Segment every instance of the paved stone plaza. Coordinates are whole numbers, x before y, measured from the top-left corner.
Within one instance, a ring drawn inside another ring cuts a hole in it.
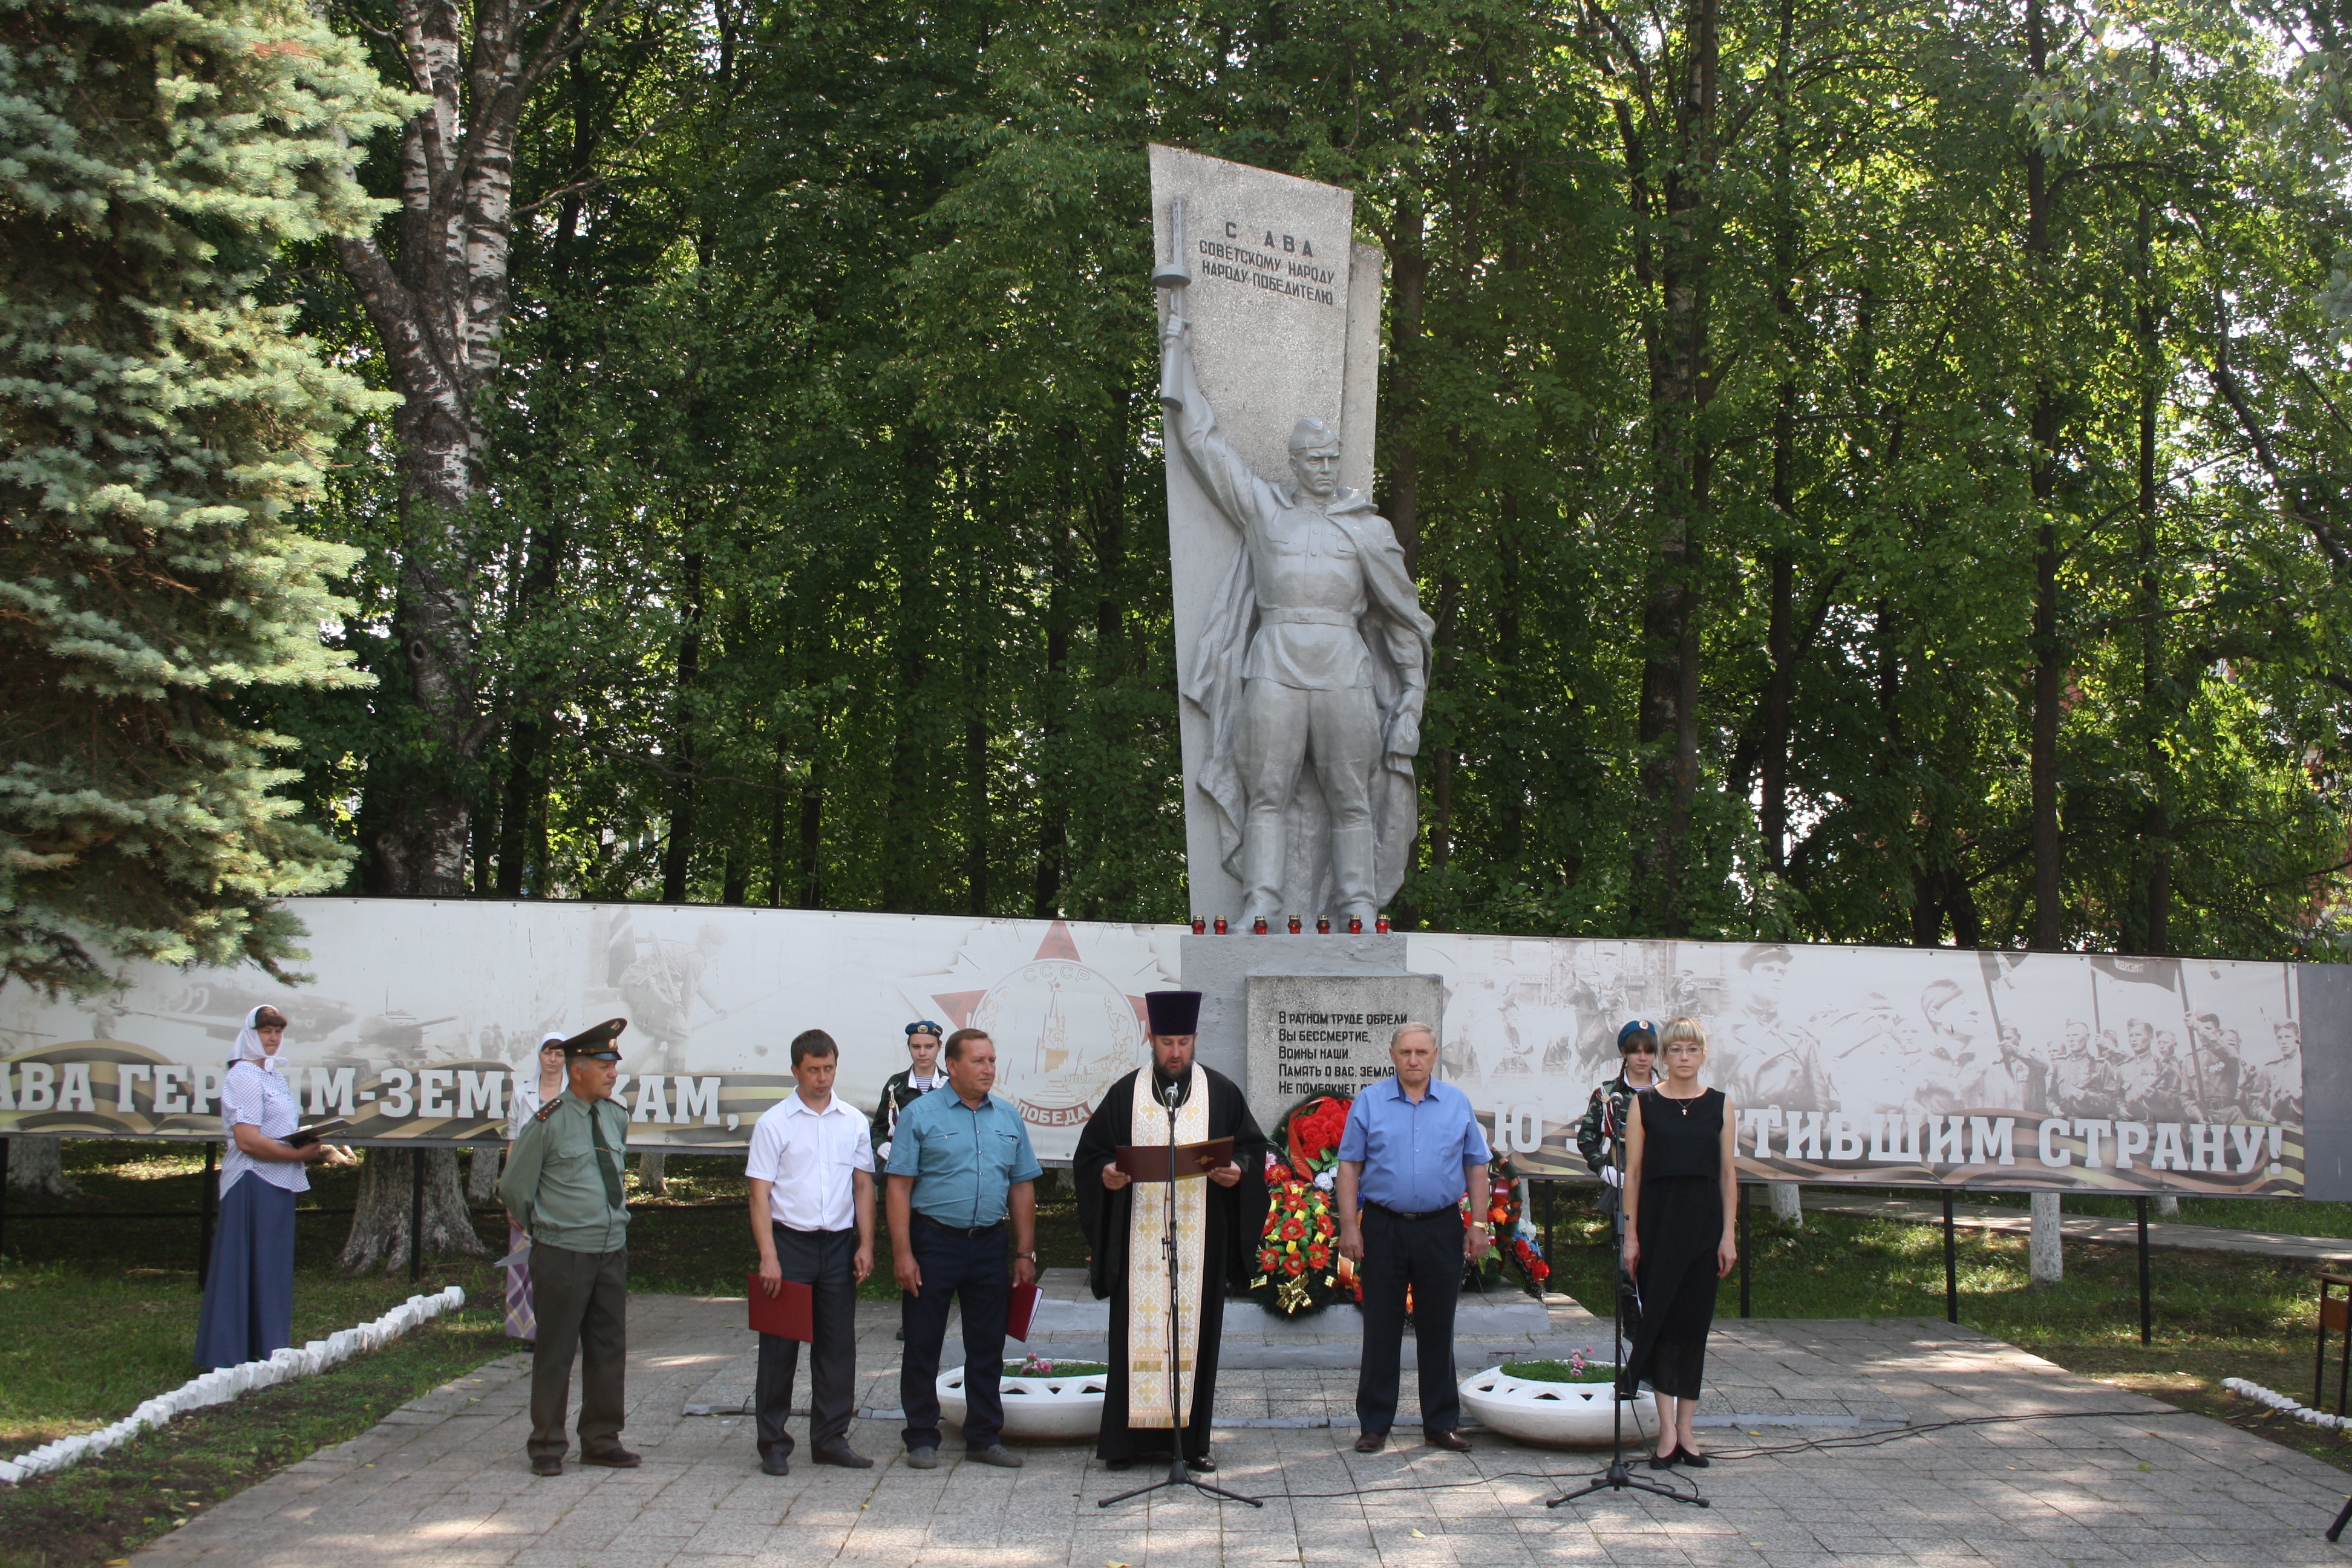
[[[1267,1499],[1263,1510],[1171,1493],[1105,1510],[1096,1501],[1152,1478],[1105,1472],[1084,1447],[1033,1448],[1017,1473],[956,1462],[925,1473],[901,1464],[895,1421],[863,1415],[897,1405],[894,1306],[861,1308],[861,1413],[852,1441],[878,1465],[860,1473],[796,1463],[788,1479],[761,1476],[740,1399],[748,1372],[742,1302],[644,1296],[633,1302],[628,1444],[646,1458],[635,1472],[571,1468],[561,1479],[533,1479],[523,1459],[528,1358],[509,1357],[408,1405],[359,1438],[317,1454],[142,1550],[135,1568],[746,1568],[751,1563],[1108,1567],[1391,1563],[1423,1568],[1525,1563],[1739,1564],[2306,1564],[2352,1560],[2319,1537],[2346,1494],[2341,1472],[2227,1426],[2075,1376],[2000,1343],[1927,1320],[1723,1322],[1711,1358],[1712,1411],[1758,1419],[1707,1433],[1720,1459],[1705,1473],[1672,1472],[1710,1500],[1706,1510],[1626,1494],[1547,1511],[1541,1501],[1595,1468],[1594,1456],[1529,1449],[1487,1434],[1466,1458],[1409,1444],[1369,1458],[1354,1455],[1349,1375],[1279,1343],[1225,1378],[1217,1481]],[[1463,1370],[1601,1325],[1559,1302],[1548,1333],[1464,1342]],[[1951,1419],[2069,1412],[2119,1414],[1910,1431]],[[1230,1344],[1250,1344],[1252,1309],[1236,1305]]]

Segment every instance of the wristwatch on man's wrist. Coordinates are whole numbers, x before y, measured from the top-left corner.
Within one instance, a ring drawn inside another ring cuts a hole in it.
[[[1014,1253],[1016,1258],[1030,1259],[1034,1261],[1036,1257],[1035,1251],[1022,1251]]]

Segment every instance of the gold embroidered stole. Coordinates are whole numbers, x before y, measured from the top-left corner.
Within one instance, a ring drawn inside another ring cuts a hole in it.
[[[1128,1262],[1128,1326],[1129,1423],[1131,1427],[1167,1428],[1177,1423],[1171,1407],[1190,1418],[1199,1336],[1206,1236],[1207,1179],[1197,1174],[1173,1183],[1178,1285],[1177,1343],[1169,1344],[1169,1275],[1163,1241],[1168,1221],[1166,1192],[1157,1184],[1132,1184]],[[1136,1145],[1166,1145],[1170,1137],[1166,1107],[1152,1094],[1154,1073],[1149,1066],[1135,1075],[1129,1139]],[[1204,1068],[1192,1067],[1188,1095],[1175,1115],[1175,1141],[1179,1145],[1204,1142],[1209,1136],[1209,1089]]]

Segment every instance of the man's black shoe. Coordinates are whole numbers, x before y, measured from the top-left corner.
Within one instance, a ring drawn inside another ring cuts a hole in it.
[[[1114,1458],[1103,1462],[1105,1469],[1115,1473],[1125,1472],[1131,1468],[1135,1461],[1130,1458]]]
[[[1188,1470],[1202,1473],[1215,1473],[1217,1466],[1212,1458],[1203,1456],[1198,1458],[1187,1457],[1184,1461],[1185,1466]]]
[[[857,1469],[873,1468],[873,1460],[856,1453],[845,1441],[815,1447],[813,1452],[814,1461],[818,1464]]]
[[[1424,1438],[1430,1446],[1452,1452],[1464,1453],[1471,1451],[1471,1444],[1456,1433],[1449,1431],[1444,1433],[1427,1434]]]
[[[1381,1452],[1385,1445],[1385,1434],[1366,1433],[1360,1436],[1353,1446],[1358,1454],[1373,1454]]]
[[[560,1477],[562,1473],[562,1464],[560,1457],[552,1456],[533,1457],[530,1461],[531,1471],[536,1477]]]
[[[625,1448],[615,1447],[597,1453],[583,1453],[580,1458],[580,1463],[616,1468],[636,1468],[641,1463],[640,1456]]]
[[[787,1456],[781,1454],[772,1454],[762,1457],[761,1467],[762,1473],[770,1476],[782,1477],[789,1474],[789,1460]]]

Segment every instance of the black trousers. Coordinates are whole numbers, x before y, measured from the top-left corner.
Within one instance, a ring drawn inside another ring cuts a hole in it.
[[[535,1242],[530,1254],[537,1317],[530,1405],[532,1429],[526,1447],[532,1458],[564,1456],[568,1447],[565,1432],[569,1383],[575,1352],[582,1363],[582,1400],[577,1430],[583,1456],[615,1451],[624,1421],[627,1255],[625,1248],[593,1255]]]
[[[776,1223],[772,1229],[782,1279],[812,1286],[812,1340],[810,1350],[812,1393],[810,1436],[813,1447],[820,1451],[845,1442],[853,1411],[855,1373],[856,1230],[797,1231]],[[791,1456],[796,1445],[787,1427],[802,1347],[799,1341],[761,1334],[759,1346],[756,1434],[761,1455]]]
[[[997,1444],[1003,1429],[1002,1364],[1012,1283],[1004,1226],[1000,1224],[975,1237],[934,1224],[918,1214],[911,1224],[910,1246],[921,1273],[922,1289],[902,1295],[902,1321],[905,1335],[901,1381],[905,1443],[908,1450],[939,1447],[941,1437],[937,1380],[951,1299],[961,1305],[967,1408],[964,1441],[974,1452]]]
[[[1459,1393],[1454,1358],[1454,1324],[1464,1268],[1464,1228],[1457,1211],[1449,1209],[1408,1221],[1376,1205],[1365,1205],[1360,1227],[1364,1242],[1362,1315],[1363,1337],[1357,1403],[1360,1431],[1385,1436],[1394,1421],[1398,1401],[1407,1287],[1412,1288],[1423,1429],[1431,1435],[1453,1432],[1460,1424]]]

